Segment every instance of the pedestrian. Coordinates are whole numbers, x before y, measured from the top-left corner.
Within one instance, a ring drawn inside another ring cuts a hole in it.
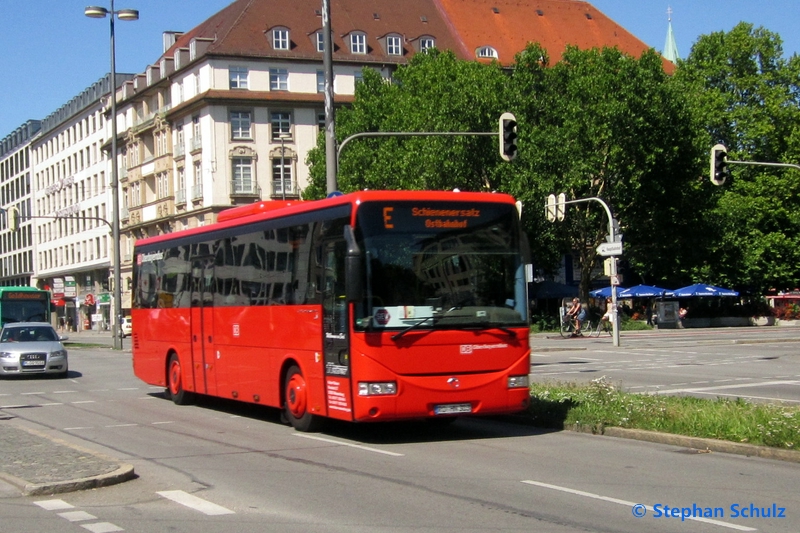
[[[73,327],[74,321],[72,316],[69,316],[67,320],[67,325],[68,331],[72,332],[73,331]]]

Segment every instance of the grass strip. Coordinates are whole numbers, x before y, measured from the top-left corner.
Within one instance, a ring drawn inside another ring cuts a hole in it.
[[[694,437],[709,438],[794,450],[800,449],[800,407],[748,402],[742,399],[704,399],[692,397],[626,393],[602,378],[587,384],[565,383],[540,383],[531,385],[531,404],[527,413],[537,426],[558,429],[574,425],[589,427],[600,434],[606,426],[656,431]]]

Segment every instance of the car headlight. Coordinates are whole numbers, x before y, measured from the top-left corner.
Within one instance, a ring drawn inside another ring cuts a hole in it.
[[[507,385],[509,389],[514,388],[527,388],[529,385],[529,375],[519,375],[517,376],[509,376]]]
[[[0,358],[5,359],[10,359],[15,357],[15,354],[10,352],[0,352]]]
[[[62,350],[58,350],[51,352],[50,357],[53,358],[58,358],[67,357],[67,351],[64,349],[60,349]]]
[[[396,393],[397,387],[395,382],[358,382],[358,392],[359,396],[391,395]]]

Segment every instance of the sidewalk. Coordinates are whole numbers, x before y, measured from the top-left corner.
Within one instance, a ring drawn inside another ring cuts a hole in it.
[[[10,416],[2,416],[0,420],[0,445],[3,451],[0,455],[0,485],[5,482],[20,490],[23,495],[47,495],[101,487],[123,482],[135,477],[133,466],[45,434],[39,431],[21,426]]]

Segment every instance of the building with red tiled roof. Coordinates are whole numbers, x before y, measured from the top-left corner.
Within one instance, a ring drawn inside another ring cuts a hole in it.
[[[166,32],[162,56],[140,74],[125,83],[119,93],[118,122],[121,139],[122,233],[123,277],[130,269],[132,244],[136,238],[212,223],[221,209],[261,200],[298,198],[309,179],[305,159],[324,126],[323,22],[319,0],[237,0],[186,33]],[[497,60],[508,66],[528,42],[540,42],[555,62],[569,43],[583,48],[615,46],[637,57],[648,47],[589,3],[577,0],[405,0],[396,3],[359,0],[330,0],[331,12],[335,103],[341,106],[351,102],[363,67],[373,68],[387,79],[414,55],[432,47],[451,50],[465,60]],[[123,300],[123,307],[129,307],[129,296]]]

